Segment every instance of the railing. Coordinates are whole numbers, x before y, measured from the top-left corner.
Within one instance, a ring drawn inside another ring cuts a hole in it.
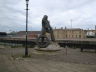
[[[94,49],[96,53],[96,41],[93,41],[89,40],[91,41],[87,40],[64,40],[60,41],[59,39],[58,43],[60,46],[65,48],[66,46],[72,48],[80,48],[82,53],[84,49]]]
[[[80,48],[82,52],[83,50],[84,49],[95,49],[96,52],[96,40],[86,39],[73,39],[69,40],[71,39],[67,39],[65,40],[56,40],[57,42],[60,46],[65,48],[67,46],[71,48]],[[15,47],[20,46],[24,47],[25,45],[25,39],[13,38],[0,38],[0,45],[8,46]],[[28,43],[27,45],[32,48],[36,46],[36,39],[30,39],[29,38]]]
[[[3,38],[1,39],[0,37],[0,45],[6,46],[17,47],[24,47],[25,46],[25,42],[27,42],[23,39],[19,39],[9,38]],[[33,40],[28,40],[28,41],[27,45],[32,48],[36,45],[36,42]]]

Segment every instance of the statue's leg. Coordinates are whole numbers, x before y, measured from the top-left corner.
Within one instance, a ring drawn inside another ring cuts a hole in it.
[[[51,39],[54,43],[55,39],[54,34],[53,35],[53,30],[50,30],[51,38]]]
[[[43,27],[42,29],[42,34],[40,35],[45,35],[46,31]],[[44,38],[42,36],[41,42],[43,43],[44,42]]]
[[[40,35],[45,35],[46,31],[43,27],[42,29],[42,34]]]

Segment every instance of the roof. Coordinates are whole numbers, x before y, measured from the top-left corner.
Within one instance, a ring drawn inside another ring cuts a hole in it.
[[[28,34],[41,34],[41,31],[28,31]],[[15,34],[17,35],[26,35],[26,31],[20,31]]]
[[[83,30],[79,28],[72,28],[70,29],[53,29],[56,30]]]

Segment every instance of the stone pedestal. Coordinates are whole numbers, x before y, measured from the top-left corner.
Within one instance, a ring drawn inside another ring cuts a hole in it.
[[[48,47],[44,48],[39,48],[37,47],[34,49],[40,51],[44,51],[48,52],[48,51],[52,52],[53,50],[53,52],[62,50],[62,48],[56,43],[52,42]]]

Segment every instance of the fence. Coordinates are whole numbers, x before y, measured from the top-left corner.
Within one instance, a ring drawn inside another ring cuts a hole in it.
[[[6,46],[17,47],[25,47],[26,43],[25,45],[26,41],[25,40],[21,40],[13,39],[8,39],[4,38],[6,39],[0,39],[0,45]],[[31,40],[28,40],[27,44],[29,48],[30,47],[33,48],[36,44],[37,43]]]

